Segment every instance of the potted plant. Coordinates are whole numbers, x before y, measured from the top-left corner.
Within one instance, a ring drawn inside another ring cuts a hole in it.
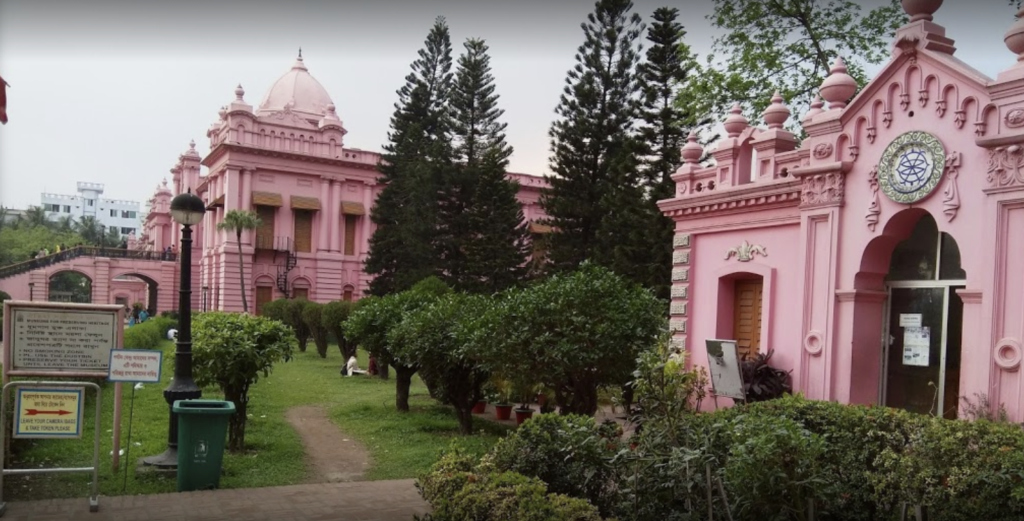
[[[472,414],[483,414],[486,410],[487,403],[496,403],[498,394],[497,390],[491,380],[487,380],[483,385],[480,392],[481,399],[477,401],[472,409]]]
[[[537,397],[539,387],[519,378],[513,385],[515,395],[518,399],[519,405],[515,408],[516,424],[519,425],[531,417],[534,411],[529,404]]]
[[[509,382],[504,378],[500,376],[492,376],[490,382],[493,386],[495,390],[493,399],[490,403],[494,406],[497,420],[507,420],[511,418],[512,405],[509,400],[510,388]]]
[[[785,371],[772,367],[769,363],[774,351],[769,349],[766,353],[758,353],[752,357],[744,356],[741,361],[742,384],[747,403],[765,401],[780,398],[785,395],[792,393],[791,371]]]

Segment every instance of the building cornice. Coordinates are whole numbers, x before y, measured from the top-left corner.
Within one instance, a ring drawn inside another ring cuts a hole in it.
[[[792,207],[799,206],[801,198],[801,181],[796,179],[768,184],[762,183],[753,183],[730,188],[708,194],[658,202],[659,207],[665,215],[669,217],[747,212],[754,208],[761,209]]]
[[[228,152],[246,153],[258,156],[280,158],[312,163],[331,165],[378,172],[377,165],[373,164],[354,162],[341,159],[310,155],[306,154],[233,143],[219,143],[200,163],[209,168],[215,161]]]

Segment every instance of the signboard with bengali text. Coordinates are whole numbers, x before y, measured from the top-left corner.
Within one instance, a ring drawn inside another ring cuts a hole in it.
[[[106,372],[109,366],[110,354],[116,343],[119,324],[117,312],[53,308],[47,309],[14,307],[10,321],[10,337],[11,371],[67,371],[71,372],[100,371]]]
[[[84,395],[84,388],[19,387],[17,391],[15,420],[13,438],[80,438],[82,433],[82,419]]]
[[[156,350],[134,349],[115,349],[110,352],[109,374],[108,379],[112,382],[151,383],[159,383],[161,377],[162,359],[163,351]]]

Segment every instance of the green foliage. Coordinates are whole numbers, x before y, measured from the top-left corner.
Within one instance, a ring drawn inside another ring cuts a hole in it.
[[[160,318],[168,318],[177,321],[179,317],[178,311],[174,310],[170,310],[168,311],[164,311],[160,313]]]
[[[172,328],[177,327],[177,320],[164,317],[159,317],[150,319],[145,322],[126,328],[124,332],[123,342],[124,348],[132,348],[155,349],[162,340],[166,339],[167,332]]]
[[[889,43],[897,28],[906,23],[908,18],[897,0],[891,0],[881,7],[862,14],[862,7],[851,0],[794,0],[765,2],[760,0],[714,0],[715,12],[707,17],[713,27],[725,34],[715,39],[714,54],[708,57],[706,66],[695,76],[700,79],[682,93],[679,100],[682,105],[704,105],[697,113],[712,112],[721,118],[733,103],[739,103],[749,120],[756,121],[770,102],[773,92],[779,91],[797,115],[804,113],[840,53],[859,86],[867,84],[863,64],[876,64],[889,57]]]
[[[198,314],[194,319],[194,337],[193,360],[196,383],[202,386],[216,384],[225,393],[225,399],[233,401],[237,412],[231,417],[228,450],[243,451],[250,386],[257,382],[260,376],[268,377],[275,363],[290,360],[295,340],[293,332],[280,322],[246,314],[210,312]]]
[[[307,299],[283,299],[281,321],[292,329],[298,342],[299,352],[305,352],[311,333],[303,317],[303,313]]]
[[[558,274],[528,288],[509,291],[482,319],[481,331],[487,331],[488,338],[478,342],[488,350],[484,354],[489,368],[500,372],[510,379],[529,378],[533,384],[541,383],[553,390],[561,412],[593,415],[597,408],[597,390],[603,386],[619,386],[629,381],[638,355],[654,345],[665,328],[662,303],[649,292],[605,269],[588,262],[572,273]]]
[[[779,398],[792,392],[791,371],[784,371],[771,367],[768,363],[774,353],[773,349],[766,352],[760,352],[749,358],[745,356],[741,363],[741,367],[744,395],[747,402],[765,401]]]
[[[8,225],[0,229],[0,265],[7,265],[30,260],[43,248],[54,250],[56,244],[74,245],[84,242],[83,237],[73,232],[61,232],[44,225],[35,226],[23,225]]]
[[[325,325],[323,319],[323,312],[324,306],[318,303],[307,301],[302,301],[301,316],[313,339],[320,357],[327,358],[329,329]]]
[[[474,344],[480,322],[479,318],[490,302],[490,298],[456,293],[449,293],[407,314],[402,321],[388,331],[387,341],[396,357],[401,360],[414,361],[424,379],[433,382],[432,395],[439,400],[454,407],[460,423],[460,431],[465,435],[472,434],[472,408],[481,396],[481,388],[488,375],[482,368],[479,351]]]
[[[478,521],[518,520],[531,521],[601,521],[597,509],[586,501],[548,492],[544,482],[536,478],[531,478],[512,472],[501,473],[472,471],[472,459],[458,451],[444,456],[429,472],[420,476],[416,485],[425,499],[431,504],[432,512],[422,519],[426,521],[460,521],[470,519]]]
[[[383,297],[370,296],[361,300],[360,304],[345,323],[344,333],[347,340],[360,346],[376,358],[379,363],[392,365],[396,371],[396,406],[399,411],[408,411],[408,394],[412,376],[419,368],[416,350],[404,350],[392,344],[390,334],[402,321],[405,317],[452,291],[439,279],[433,276],[419,282],[409,290]]]
[[[264,303],[261,309],[261,315],[267,318],[280,321],[288,325],[286,318],[289,299],[282,298],[265,303]]]
[[[545,221],[554,228],[548,240],[548,257],[556,270],[571,270],[590,259],[636,281],[642,281],[649,255],[648,245],[636,231],[648,225],[643,208],[645,195],[638,168],[642,147],[634,129],[640,93],[635,71],[639,58],[639,37],[644,28],[640,16],[631,12],[633,5],[630,0],[599,0],[583,25],[584,41],[576,55],[576,65],[567,72],[566,84],[555,112],[557,117],[549,131],[552,149],[550,187],[542,195],[541,204],[550,218]]]
[[[261,224],[261,220],[255,211],[241,210],[234,209],[227,212],[221,221],[217,223],[217,230],[234,232],[236,237],[236,242],[238,250],[240,284],[243,307],[243,312],[248,313],[247,289],[246,279],[244,273],[244,262],[241,237],[244,230],[256,230]]]
[[[523,276],[528,252],[527,226],[517,197],[518,185],[506,178],[506,170],[512,149],[505,141],[506,124],[499,121],[505,112],[499,108],[487,47],[483,40],[471,38],[465,42],[465,52],[460,56],[451,94],[452,138],[456,162],[446,169],[439,196],[437,248],[440,261],[440,273],[454,289],[476,293],[493,293],[517,284]]]
[[[322,320],[322,325],[337,341],[344,362],[356,354],[356,349],[355,344],[348,342],[344,335],[343,328],[344,324],[348,319],[356,307],[356,302],[338,301],[333,301],[324,305],[321,316]]]
[[[437,217],[437,195],[441,176],[450,163],[452,153],[449,133],[451,124],[446,106],[452,81],[450,34],[444,18],[439,17],[432,28],[402,88],[397,91],[399,97],[390,125],[389,140],[379,167],[385,187],[379,195],[371,211],[371,219],[376,226],[370,245],[365,271],[376,276],[370,283],[370,294],[381,296],[408,289],[416,282],[436,273],[438,261],[435,249]]]
[[[541,414],[524,423],[515,431],[498,442],[481,461],[480,469],[490,472],[514,472],[546,482],[549,491],[587,500],[607,514],[614,505],[616,485],[615,480],[616,470],[611,461],[620,448],[619,431],[596,425],[594,418],[574,415]]]

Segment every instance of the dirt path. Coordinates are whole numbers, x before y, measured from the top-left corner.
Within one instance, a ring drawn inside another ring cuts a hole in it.
[[[344,434],[335,424],[331,422],[322,408],[314,406],[294,407],[286,412],[286,418],[299,434],[305,448],[307,463],[314,471],[314,476],[310,478],[310,482],[328,483],[361,481],[370,461],[368,450],[360,443]]]

